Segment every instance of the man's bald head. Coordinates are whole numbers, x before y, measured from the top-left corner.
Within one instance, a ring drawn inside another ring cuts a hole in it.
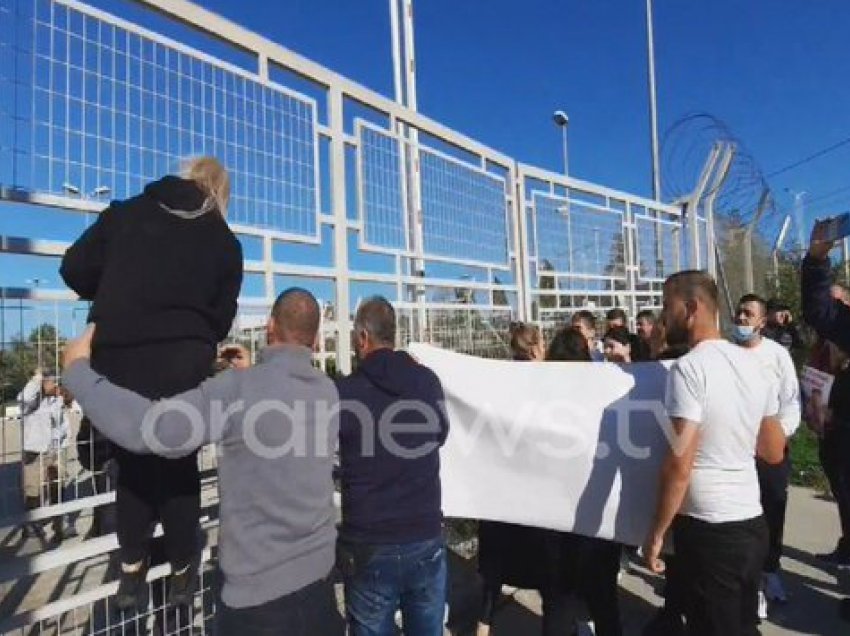
[[[308,290],[293,287],[286,290],[279,295],[272,308],[270,319],[270,335],[281,344],[296,344],[312,348],[315,342],[320,322],[320,307],[314,296]]]

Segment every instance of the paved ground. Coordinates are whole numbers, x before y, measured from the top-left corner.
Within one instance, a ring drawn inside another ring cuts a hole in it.
[[[786,549],[783,561],[784,579],[792,597],[789,605],[771,608],[770,620],[762,626],[762,636],[813,635],[836,636],[850,634],[850,624],[841,622],[837,614],[837,601],[843,588],[850,595],[850,576],[838,581],[835,572],[823,566],[814,558],[814,554],[833,550],[838,534],[838,520],[834,504],[819,497],[810,490],[792,489],[786,532]],[[625,635],[637,636],[661,602],[658,592],[663,581],[644,572],[637,571],[624,576],[622,583],[622,599]],[[505,603],[498,615],[494,632],[495,636],[530,636],[540,633],[540,600],[535,592],[516,591]],[[456,620],[467,625],[473,619],[476,581],[474,573],[466,563],[455,568]],[[471,632],[461,629],[456,634],[465,636]]]
[[[832,549],[838,535],[837,514],[833,503],[823,500],[809,490],[793,489],[786,534],[785,579],[792,598],[788,606],[772,608],[771,619],[762,629],[763,636],[784,636],[794,634],[835,636],[850,634],[850,625],[838,621],[836,600],[842,587],[850,594],[850,579],[838,581],[834,572],[824,568],[814,559],[814,554]],[[10,584],[0,586],[0,622],[14,614],[98,585],[108,579],[106,558],[101,556],[83,561],[64,570],[54,570],[36,577],[24,577]],[[625,635],[637,636],[662,600],[657,593],[663,581],[638,570],[623,577],[622,601]],[[540,633],[540,602],[537,593],[520,590],[508,595],[497,615],[495,636],[533,636]],[[467,636],[474,623],[478,599],[478,584],[474,565],[455,556],[452,561],[452,591],[454,636]],[[0,563],[50,548],[33,539],[22,541],[19,533],[7,531],[0,536]],[[88,520],[83,518],[79,528],[85,532]],[[82,538],[71,540],[70,546],[82,542]]]

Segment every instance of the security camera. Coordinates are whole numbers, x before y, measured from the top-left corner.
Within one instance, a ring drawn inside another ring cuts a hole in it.
[[[554,111],[553,118],[555,124],[561,127],[567,126],[569,122],[569,118],[567,114],[562,110]]]

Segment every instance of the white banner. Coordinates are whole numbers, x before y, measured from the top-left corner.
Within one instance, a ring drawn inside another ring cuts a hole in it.
[[[446,516],[500,521],[570,531],[639,546],[648,531],[656,505],[659,468],[669,446],[671,428],[662,404],[669,363],[640,363],[624,366],[593,362],[520,362],[483,359],[459,354],[425,344],[413,343],[407,349],[423,364],[433,369],[442,382],[452,429],[441,455],[443,509]]]

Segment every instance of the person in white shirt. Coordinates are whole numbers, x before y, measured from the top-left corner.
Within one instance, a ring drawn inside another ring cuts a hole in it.
[[[41,373],[41,369],[37,369],[17,397],[21,407],[22,445],[22,475],[24,502],[26,510],[32,510],[41,506],[60,503],[67,472],[68,452],[71,437],[81,418],[81,411],[69,394],[64,395],[55,375]],[[56,517],[53,524],[54,536],[58,539],[75,536],[76,532],[72,524],[64,528],[62,517]],[[40,524],[30,524],[29,529],[40,537],[44,537]]]
[[[747,294],[738,301],[733,337],[735,342],[755,355],[768,379],[774,385],[780,407],[778,415],[787,438],[795,433],[801,422],[800,387],[795,366],[788,350],[776,342],[762,336],[761,332],[766,323],[767,302],[756,294]],[[767,618],[767,601],[788,602],[788,596],[779,574],[791,468],[788,450],[786,445],[784,462],[773,466],[761,460],[757,460],[762,505],[769,532],[769,547],[764,566],[763,588],[759,595],[759,614],[761,618]]]
[[[665,570],[661,555],[666,533],[672,527],[677,566],[676,584],[680,584],[690,636],[749,636],[758,634],[757,596],[767,545],[767,529],[763,516],[754,457],[758,455],[770,464],[784,461],[785,435],[778,419],[779,406],[776,392],[766,379],[755,356],[722,338],[718,326],[719,297],[716,282],[703,271],[684,271],[667,278],[663,292],[663,317],[671,346],[687,342],[691,351],[676,361],[669,372],[665,402],[672,426],[671,448],[662,467],[656,512],[642,551],[650,570],[660,574]]]

